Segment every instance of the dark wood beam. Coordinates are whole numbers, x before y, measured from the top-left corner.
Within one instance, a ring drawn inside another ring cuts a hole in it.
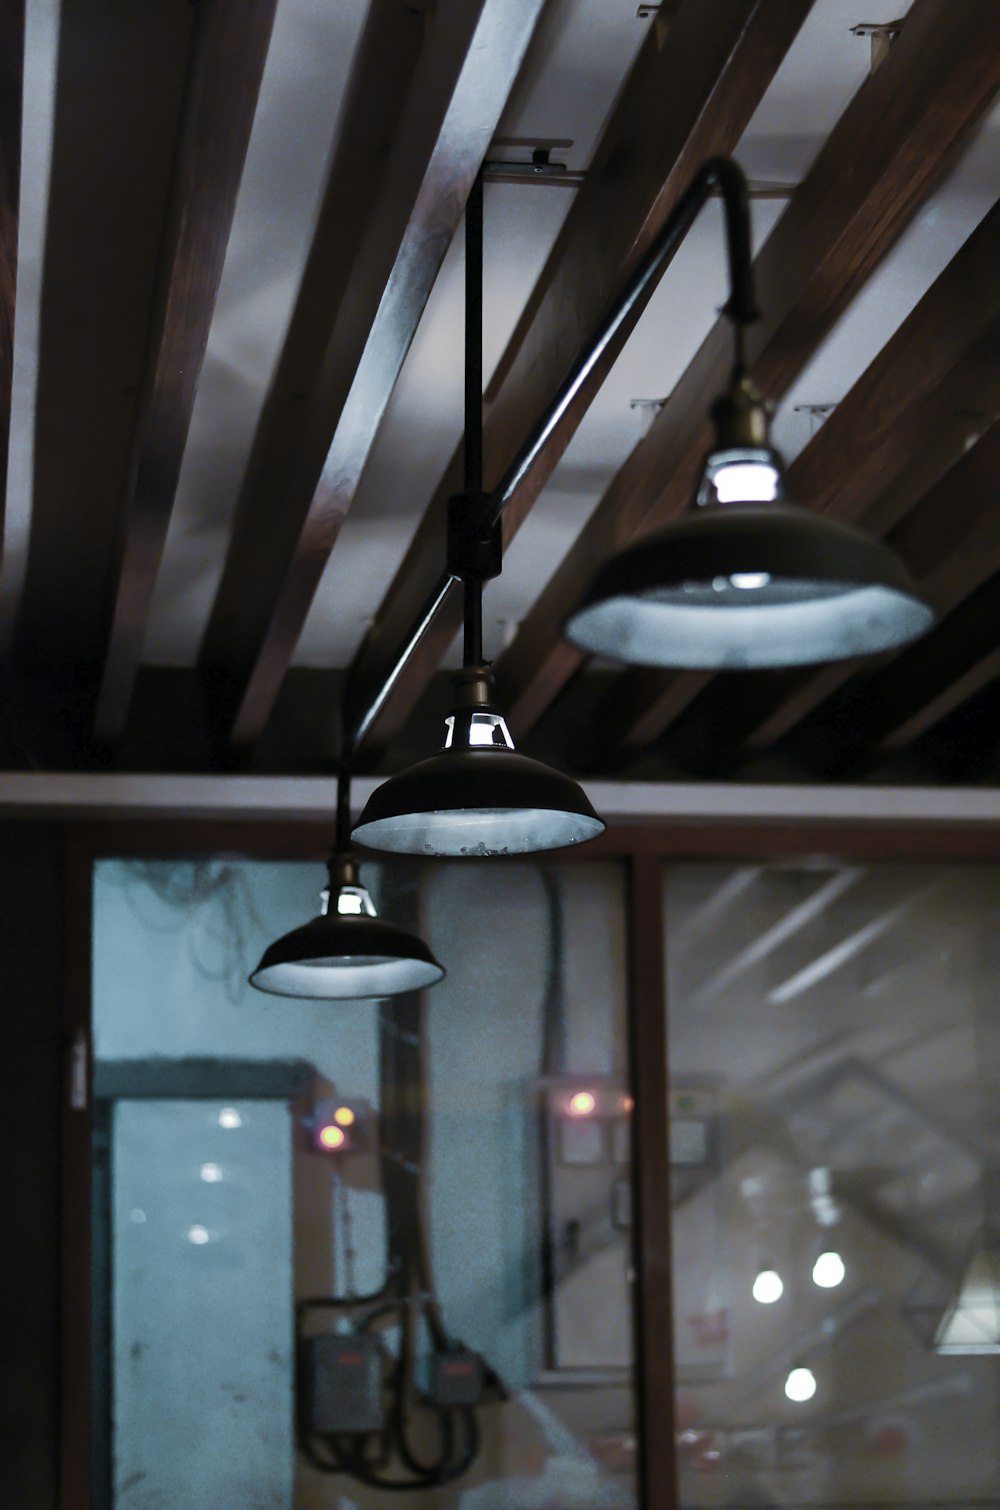
[[[889,536],[889,543],[911,569],[921,588],[940,616],[948,615],[1000,567],[1000,531],[992,507],[1000,455],[1000,325],[989,335],[993,368],[992,383],[980,387],[981,402],[987,403],[994,420],[985,433],[932,487]],[[757,696],[735,716],[743,721],[743,739],[732,764],[759,755],[817,712],[856,676],[868,669],[869,662],[854,659],[829,665],[812,674],[786,673],[769,689],[757,688]],[[903,747],[952,710],[942,700],[939,715],[885,745],[882,754]],[[901,653],[891,653],[879,658],[879,672],[895,663]],[[961,696],[955,695],[954,707],[971,695],[975,688]],[[901,490],[898,485],[891,492],[896,497]]]
[[[2,566],[3,535],[12,390],[18,231],[24,51],[24,0],[12,0],[0,9],[0,562]]]
[[[286,524],[270,532],[265,555],[258,535],[248,549],[256,553],[254,577],[239,574],[239,592],[259,608],[249,638],[245,682],[230,736],[238,746],[254,743],[270,715],[324,569],[352,503],[394,387],[449,244],[460,222],[468,192],[489,146],[545,0],[470,0],[428,13],[426,40],[400,117],[391,156],[302,417],[300,447],[284,458],[288,475],[280,490],[280,510],[272,491],[265,501],[268,512],[282,515]],[[248,508],[226,569],[231,583],[254,522]]]
[[[266,630],[267,605],[262,592],[247,592],[247,583],[262,583],[262,574],[291,557],[312,490],[310,477],[298,477],[298,517],[287,504],[276,508],[275,499],[290,498],[290,466],[305,450],[308,435],[317,429],[317,394],[322,386],[325,354],[343,306],[351,291],[351,273],[387,175],[390,153],[427,36],[426,19],[416,6],[403,8],[396,0],[372,0],[357,46],[342,107],[338,135],[288,332],[259,421],[238,501],[224,568],[199,657],[207,681],[232,683],[227,695],[217,699],[220,730],[228,732],[251,674],[256,651]],[[313,480],[322,462],[312,462]]]
[[[1000,8],[987,16],[988,37],[983,34],[984,13],[974,0],[915,0],[902,33],[878,71],[867,79],[837,124],[755,262],[762,319],[749,332],[749,355],[756,381],[770,400],[781,397],[945,172],[1000,88]],[[583,658],[560,637],[563,623],[598,564],[627,543],[676,517],[689,502],[710,436],[707,409],[725,382],[730,362],[729,323],[719,319],[645,437],[621,469],[498,666],[500,691],[514,729],[532,727]]]
[[[805,748],[813,745],[825,770],[856,770],[908,746],[984,687],[996,674],[996,654],[1000,639],[1000,618],[995,601],[1000,569],[1000,531],[995,512],[996,479],[1000,465],[1000,420],[994,424],[889,537],[889,544],[906,553],[926,594],[941,616],[939,624],[921,642],[884,658],[876,666],[843,687],[813,712],[796,733]]]
[[[672,20],[667,45],[651,33],[623,87],[592,165],[486,394],[485,447],[488,486],[494,485],[523,445],[543,410],[551,402],[607,305],[655,237],[701,162],[711,154],[732,152],[808,11],[812,0],[721,0],[712,6],[686,3]],[[353,723],[384,684],[416,617],[442,572],[446,499],[461,487],[461,458],[456,454],[424,517],[402,565],[352,666],[346,716]],[[400,728],[433,675],[458,625],[457,604],[444,609],[406,669],[366,743],[364,758],[369,763]],[[562,454],[606,374],[614,353],[598,368],[505,515],[504,540],[510,541]]]
[[[168,529],[229,238],[273,22],[276,0],[207,0],[198,8],[192,60],[162,258],[158,316],[146,366],[143,400],[134,439],[120,563],[94,731],[98,743],[113,742],[123,729],[144,643],[151,600]]]
[[[30,528],[24,584],[18,607],[15,646],[20,663],[34,667],[79,666],[90,679],[103,658],[120,541],[121,509],[130,488],[128,470],[139,414],[163,250],[163,239],[190,76],[197,9],[168,0],[143,0],[142,7],[93,5],[92,0],[61,0],[51,162],[42,277]],[[94,707],[85,716],[89,733]]]

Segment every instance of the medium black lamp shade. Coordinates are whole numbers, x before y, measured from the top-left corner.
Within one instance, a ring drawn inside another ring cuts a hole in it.
[[[378,919],[366,890],[358,884],[356,866],[349,857],[339,856],[331,867],[331,887],[326,896],[328,911],[270,944],[249,980],[257,989],[274,995],[327,1000],[378,998],[425,988],[443,979],[445,972],[423,940],[401,928]]]
[[[669,667],[734,669],[788,666],[841,659],[886,650],[906,643],[931,627],[933,614],[899,560],[880,543],[847,526],[788,504],[710,504],[621,553],[598,572],[584,599],[567,624],[567,637],[583,650],[634,664]]]
[[[353,832],[354,839],[374,849],[435,856],[490,856],[520,854],[565,847],[596,837],[605,827],[578,783],[539,762],[516,753],[503,720],[489,701],[490,678],[482,668],[469,668],[458,677],[460,705],[449,719],[448,743],[444,749],[384,783],[372,794]]]

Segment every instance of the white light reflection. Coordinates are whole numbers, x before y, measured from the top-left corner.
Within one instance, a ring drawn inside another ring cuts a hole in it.
[[[223,1177],[223,1171],[219,1164],[212,1162],[207,1162],[201,1166],[200,1173],[201,1180],[207,1183],[215,1183],[221,1181]]]
[[[789,1400],[800,1403],[810,1400],[816,1393],[817,1385],[815,1377],[810,1368],[800,1367],[791,1370],[785,1382],[785,1394]]]
[[[779,1274],[773,1270],[762,1270],[755,1277],[752,1288],[752,1295],[757,1302],[765,1305],[774,1303],[781,1298],[784,1288],[783,1282]]]
[[[210,1242],[210,1234],[207,1228],[199,1224],[195,1224],[188,1229],[187,1236],[189,1241],[195,1245],[204,1245]]]
[[[812,1272],[813,1282],[819,1287],[829,1289],[839,1286],[845,1278],[846,1270],[843,1260],[840,1254],[834,1251],[827,1251],[819,1255],[816,1260]]]
[[[235,1107],[225,1107],[220,1110],[218,1117],[218,1122],[219,1126],[225,1129],[237,1129],[243,1126],[241,1114]]]

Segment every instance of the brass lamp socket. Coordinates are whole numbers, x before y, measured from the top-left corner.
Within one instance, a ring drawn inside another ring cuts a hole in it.
[[[328,861],[329,888],[331,896],[336,896],[343,887],[360,887],[358,859],[354,851],[334,851]]]
[[[711,415],[716,428],[716,449],[723,451],[745,449],[763,449],[769,447],[769,417],[765,401],[748,376],[744,375],[733,380],[729,388],[712,406]]]
[[[455,677],[456,708],[481,710],[493,708],[494,679],[491,670],[486,666],[468,666],[459,671]]]

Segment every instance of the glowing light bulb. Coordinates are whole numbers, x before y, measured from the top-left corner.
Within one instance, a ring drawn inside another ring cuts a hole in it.
[[[356,1118],[354,1111],[349,1106],[338,1106],[334,1112],[333,1117],[334,1122],[341,1128],[346,1128],[354,1125]]]
[[[777,497],[778,473],[774,467],[764,462],[736,462],[719,468],[712,477],[719,503],[750,502],[771,502]]]
[[[772,1304],[782,1297],[784,1287],[783,1282],[779,1274],[773,1270],[762,1270],[756,1275],[752,1288],[753,1299],[762,1304]]]
[[[355,892],[343,890],[338,894],[337,903],[337,909],[338,915],[360,915],[364,910],[362,898]]]
[[[846,1272],[845,1264],[840,1254],[834,1251],[829,1251],[820,1254],[817,1258],[812,1271],[813,1282],[820,1288],[835,1288],[843,1282]]]
[[[785,1383],[785,1394],[789,1400],[799,1403],[808,1401],[815,1395],[817,1388],[817,1383],[814,1375],[810,1369],[803,1367],[791,1369]]]
[[[588,1116],[593,1113],[596,1107],[596,1099],[590,1091],[577,1091],[569,1100],[569,1111],[576,1116]]]
[[[731,574],[729,581],[734,588],[745,590],[752,590],[761,588],[767,585],[771,579],[770,574],[766,572],[744,572]]]
[[[337,1149],[343,1146],[346,1140],[346,1136],[342,1128],[334,1125],[327,1125],[319,1130],[318,1139],[323,1148],[331,1150]]]
[[[239,1129],[242,1125],[242,1118],[238,1110],[232,1107],[225,1107],[220,1110],[218,1117],[219,1126],[225,1129]]]

